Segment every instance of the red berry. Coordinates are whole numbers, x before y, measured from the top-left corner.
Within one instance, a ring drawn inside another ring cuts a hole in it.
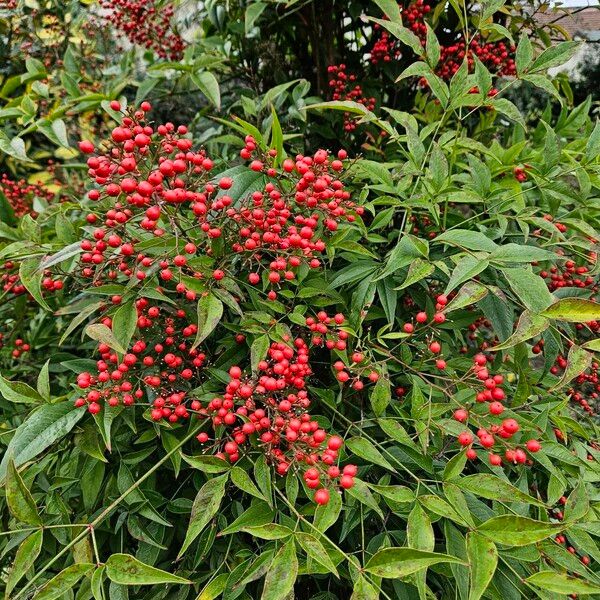
[[[329,490],[325,489],[326,488],[321,488],[315,492],[314,499],[315,502],[320,505],[325,505],[329,502],[330,496]]]
[[[79,142],[79,148],[82,152],[87,154],[92,153],[93,153],[95,149],[93,143],[87,140],[83,140]]]

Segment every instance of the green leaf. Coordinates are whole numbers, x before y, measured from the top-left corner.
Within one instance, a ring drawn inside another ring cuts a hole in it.
[[[491,261],[503,263],[529,263],[533,261],[553,260],[557,257],[554,253],[535,246],[515,244],[515,242],[501,245],[490,257]]]
[[[191,79],[193,82],[206,98],[218,109],[220,109],[221,100],[219,84],[214,74],[209,71],[203,71],[201,72],[192,74]]]
[[[453,480],[453,483],[462,489],[480,497],[503,502],[525,502],[536,506],[545,507],[544,503],[525,493],[506,481],[492,474],[474,474],[468,476]]]
[[[384,14],[390,21],[401,25],[402,23],[401,12],[399,8],[399,4],[394,0],[374,0],[375,4],[379,7]]]
[[[275,168],[282,162],[285,157],[285,154],[283,146],[283,133],[280,122],[274,107],[273,105],[271,108],[272,121],[271,132],[271,138],[270,147],[276,151],[276,155],[273,164]]]
[[[346,447],[353,453],[367,461],[395,472],[396,470],[384,457],[378,449],[368,440],[362,437],[354,437],[346,441]]]
[[[254,476],[257,484],[263,495],[270,506],[273,506],[272,496],[273,492],[272,487],[272,481],[271,466],[268,465],[264,454],[261,454],[254,464]]]
[[[597,120],[591,133],[587,141],[585,150],[585,154],[587,161],[591,160],[597,156],[600,152],[600,121]]]
[[[43,531],[40,529],[30,534],[20,545],[16,553],[14,562],[6,580],[5,595],[6,600],[10,599],[12,591],[18,583],[26,574],[35,562],[41,551],[43,539]]]
[[[369,484],[369,486],[373,491],[394,502],[403,503],[412,503],[415,499],[415,494],[411,489],[405,486],[395,485],[381,485]]]
[[[364,570],[375,575],[386,578],[394,578],[405,577],[420,570],[439,563],[454,563],[465,564],[459,559],[450,555],[408,548],[395,547],[379,550],[367,563]]]
[[[427,29],[426,38],[426,58],[428,63],[432,68],[436,67],[440,59],[440,45],[436,35],[434,31],[429,24],[426,24]]]
[[[222,573],[210,580],[208,584],[204,587],[200,593],[196,598],[196,600],[214,600],[224,592],[229,577],[229,573]]]
[[[222,473],[230,470],[230,466],[227,461],[212,455],[207,455],[189,456],[182,454],[182,459],[194,468],[206,473]]]
[[[528,577],[525,581],[546,591],[564,595],[568,595],[575,594],[579,595],[600,594],[600,584],[586,580],[563,573],[558,573],[554,571],[541,571]]]
[[[5,486],[6,488],[6,500],[10,511],[17,520],[30,525],[41,525],[42,522],[38,513],[36,505],[31,494],[22,479],[16,468],[12,458],[8,463]]]
[[[283,94],[287,90],[292,86],[303,80],[296,79],[294,80],[290,80],[283,83],[275,86],[269,89],[264,95],[260,102],[261,110],[267,107]]]
[[[490,106],[498,112],[502,113],[503,115],[525,127],[525,122],[521,113],[515,104],[505,98],[495,97],[487,102],[487,106]]]
[[[261,335],[254,340],[250,348],[251,366],[252,373],[256,373],[258,369],[258,363],[264,359],[267,355],[268,350],[270,345],[270,340],[268,335]]]
[[[444,293],[447,294],[455,289],[460,284],[475,277],[485,270],[489,266],[489,262],[486,257],[489,255],[482,253],[478,253],[474,255],[468,254],[460,258],[452,272]]]
[[[334,524],[337,522],[342,509],[342,499],[341,494],[335,493],[336,494],[331,494],[329,504],[317,506],[314,517],[313,524],[319,531],[323,533]]]
[[[580,480],[569,496],[564,510],[564,519],[571,522],[579,520],[586,516],[590,509],[590,500],[586,489],[586,485],[584,481]]]
[[[510,515],[502,515],[490,519],[486,521],[478,527],[477,531],[482,535],[496,543],[508,546],[524,546],[535,543],[558,533],[565,527],[561,524],[555,524],[534,520],[526,517]]]
[[[227,535],[238,532],[248,527],[266,526],[272,523],[275,513],[273,509],[264,501],[255,502],[231,523],[221,531],[219,535]]]
[[[351,596],[350,600],[379,600],[379,592],[371,583],[367,581],[363,575],[359,574],[359,575],[354,584],[352,596]]]
[[[469,281],[462,286],[458,291],[455,296],[447,306],[444,312],[448,312],[476,304],[478,302],[488,295],[489,289],[476,281]]]
[[[544,280],[530,269],[522,268],[504,268],[502,271],[510,286],[519,300],[529,309],[534,312],[540,312],[550,306],[554,300]]]
[[[99,323],[88,325],[85,330],[87,336],[101,343],[105,344],[120,354],[125,354],[126,350],[119,342],[110,328],[103,324]]]
[[[346,490],[346,494],[354,498],[376,513],[383,520],[385,517],[383,512],[379,506],[377,501],[369,489],[366,483],[359,479],[355,479],[354,486]]]
[[[45,404],[31,413],[17,429],[9,443],[0,464],[0,483],[4,479],[9,461],[12,456],[15,466],[18,467],[36,457],[58,440],[70,432],[77,422],[81,419],[85,412],[84,408],[74,408],[71,400],[54,404]]]
[[[290,541],[283,546],[275,556],[270,566],[266,576],[261,597],[261,600],[285,600],[293,590],[298,573],[298,563],[294,541]]]
[[[410,264],[406,278],[402,284],[394,289],[396,290],[400,290],[405,288],[427,278],[431,274],[435,271],[435,266],[431,263],[419,258],[417,258]]]
[[[567,364],[560,381],[552,388],[553,390],[558,389],[564,386],[589,368],[592,364],[593,354],[584,348],[581,347],[574,344],[569,350],[567,357]]]
[[[547,329],[549,325],[549,320],[542,316],[534,314],[526,310],[520,317],[517,323],[517,326],[513,334],[505,341],[492,349],[494,351],[503,350],[511,347],[528,340],[538,335]]]
[[[6,379],[0,375],[0,393],[7,401],[15,403],[36,404],[43,403],[44,399],[37,391],[24,382],[12,381]]]
[[[197,334],[191,349],[194,349],[212,333],[220,321],[224,311],[223,303],[213,293],[209,293],[205,296],[202,296],[198,303],[197,311],[198,329]]]
[[[44,400],[49,401],[50,399],[50,389],[49,372],[49,368],[50,358],[44,364],[38,375],[36,386],[39,394]]]
[[[89,563],[77,563],[68,567],[51,579],[34,595],[33,600],[56,600],[75,586],[78,581],[96,566]]]
[[[339,575],[335,565],[331,559],[322,543],[314,536],[306,533],[296,532],[293,537],[306,553],[308,557],[314,560],[337,577],[339,577]]]
[[[552,96],[562,104],[564,103],[563,98],[560,93],[549,78],[545,75],[529,74],[522,76],[522,79],[531,83],[535,86],[543,90]]]
[[[466,451],[464,450],[458,453],[447,462],[444,468],[443,475],[444,481],[450,480],[458,477],[463,470],[466,464]]]
[[[572,58],[581,46],[581,42],[573,41],[565,41],[551,46],[547,48],[534,60],[529,69],[530,72],[544,71],[553,67],[561,66]]]
[[[16,225],[17,221],[15,217],[14,210],[12,206],[9,202],[4,193],[0,189],[0,222],[8,226],[13,227]]]
[[[499,248],[497,244],[491,240],[484,234],[476,231],[456,229],[451,229],[436,237],[434,243],[444,243],[462,248],[476,251],[493,252]]]
[[[183,545],[178,555],[179,560],[191,544],[198,536],[217,513],[221,504],[225,491],[225,487],[229,477],[229,473],[210,479],[204,484],[197,494],[192,506],[189,525]]]
[[[285,526],[274,523],[270,523],[266,525],[250,526],[243,527],[240,529],[254,537],[267,540],[273,540],[282,539],[294,535],[294,531]]]
[[[19,276],[22,283],[40,306],[49,311],[51,310],[42,295],[41,288],[41,282],[43,277],[43,273],[40,269],[40,257],[31,257],[22,261],[19,270]]]
[[[385,377],[380,377],[371,391],[370,398],[371,405],[376,416],[380,416],[385,413],[385,410],[391,401],[391,389],[389,380]]]
[[[581,323],[589,322],[595,320],[600,320],[600,304],[583,298],[570,297],[560,299],[540,314],[545,317],[552,319],[570,322]]]
[[[138,314],[133,300],[119,307],[115,313],[112,320],[112,331],[118,343],[123,349],[127,349],[135,332],[137,325]]]
[[[39,269],[43,270],[67,260],[82,252],[80,242],[76,242],[62,248],[57,252],[44,258],[39,265]]]
[[[167,584],[191,584],[192,582],[186,579],[148,565],[140,561],[131,555],[118,553],[110,556],[106,563],[106,573],[109,579],[113,582],[122,585],[144,585]]]
[[[407,524],[407,543],[410,548],[414,548],[420,550],[433,551],[435,546],[435,537],[430,518],[418,502],[417,502],[409,514]],[[425,596],[426,580],[426,569],[423,569],[414,576],[420,595]]]
[[[2,131],[0,131],[0,151],[21,161],[26,162],[32,162],[30,158],[27,156],[23,139],[19,137],[15,137],[11,139]]]
[[[256,22],[267,6],[266,2],[253,2],[247,6],[245,13],[245,35],[247,38],[254,27]]]
[[[427,494],[419,496],[418,500],[426,509],[435,514],[452,520],[464,526],[468,526],[468,524],[462,516],[446,501],[438,496],[431,494]],[[433,548],[421,548],[424,549],[429,549],[433,550]]]
[[[524,33],[520,37],[516,52],[515,60],[517,73],[520,77],[532,62],[533,58],[533,48],[528,34]]]
[[[409,514],[407,524],[407,542],[410,548],[414,548],[420,550],[433,551],[435,544],[435,538],[430,518],[417,502]]]
[[[242,490],[249,494],[262,500],[267,500],[250,478],[246,471],[239,467],[233,467],[230,472],[232,483]]]
[[[497,567],[498,561],[498,552],[494,543],[476,532],[471,531],[467,535],[466,539],[467,553],[470,565],[471,576],[470,581],[469,600],[479,600],[487,589],[493,577]]]

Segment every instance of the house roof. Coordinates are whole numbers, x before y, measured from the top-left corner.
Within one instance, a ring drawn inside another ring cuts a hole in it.
[[[571,7],[567,9],[549,11],[545,13],[539,13],[535,15],[535,21],[541,26],[552,24],[556,25],[563,29],[572,37],[578,36],[590,39],[597,38],[597,32],[600,32],[600,6],[593,6],[591,7]]]

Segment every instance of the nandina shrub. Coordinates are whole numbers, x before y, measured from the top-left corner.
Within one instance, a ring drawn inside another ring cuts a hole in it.
[[[2,550],[7,567],[0,576],[7,598],[151,598],[485,598],[558,597],[598,593],[598,457],[596,412],[598,387],[597,214],[600,126],[591,123],[588,104],[553,115],[550,109],[533,129],[501,92],[490,94],[497,80],[481,61],[463,65],[447,83],[438,73],[429,47],[404,76],[426,79],[427,104],[413,115],[390,110],[388,120],[374,115],[368,103],[339,100],[315,107],[337,109],[386,134],[387,144],[365,159],[339,147],[294,153],[273,112],[269,135],[238,118],[231,125],[242,134],[238,165],[228,165],[194,141],[191,125],[155,122],[153,106],[113,101],[106,107],[117,120],[106,138],[79,140],[88,191],[0,229],[6,243],[0,252],[13,274],[0,315],[11,331],[2,364]],[[535,56],[524,35],[517,46],[516,76],[539,82],[545,67],[566,59],[575,49],[568,43]],[[24,328],[39,333],[38,322],[51,322],[46,347],[20,335]],[[405,38],[403,25],[390,14],[396,32]]]

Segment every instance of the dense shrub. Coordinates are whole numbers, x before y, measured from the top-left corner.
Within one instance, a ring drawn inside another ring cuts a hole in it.
[[[598,398],[599,386],[598,220],[600,126],[590,118],[591,101],[572,106],[565,77],[553,82],[546,69],[563,64],[579,47],[571,41],[551,45],[522,9],[493,3],[472,6],[414,3],[402,8],[393,0],[370,3],[209,3],[193,12],[186,3],[103,2],[101,6],[24,3],[3,7],[8,30],[25,41],[29,53],[22,65],[12,37],[2,34],[10,57],[3,86],[0,199],[0,411],[1,483],[0,584],[7,598],[325,599],[558,597],[600,594]],[[546,94],[546,109],[528,115],[507,97],[526,84]],[[49,45],[26,42],[61,22]],[[116,38],[124,46],[117,56],[110,50]]]

